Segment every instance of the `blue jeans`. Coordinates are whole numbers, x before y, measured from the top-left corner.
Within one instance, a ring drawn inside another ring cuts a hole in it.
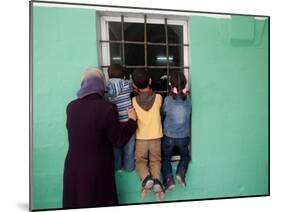
[[[172,138],[165,136],[164,137],[162,144],[162,174],[164,182],[168,177],[169,177],[173,179],[171,161],[172,154],[175,147],[179,147],[178,148],[180,155],[180,160],[177,167],[176,173],[182,172],[181,173],[185,175],[186,171],[187,173],[188,166],[190,159],[190,154],[188,148],[188,146],[190,142],[190,137],[182,138]]]
[[[133,135],[130,139],[128,143],[123,147],[123,149],[114,148],[114,158],[115,170],[118,170],[123,168],[126,171],[130,172],[134,170],[135,168],[134,154],[135,146],[135,135]]]

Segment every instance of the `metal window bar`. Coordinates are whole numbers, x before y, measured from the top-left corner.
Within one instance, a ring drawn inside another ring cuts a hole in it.
[[[161,93],[166,94],[167,92],[168,91],[164,91],[158,90],[160,91],[154,90],[154,92],[159,93]]]
[[[147,42],[147,45],[155,45],[170,46],[179,46],[180,47],[189,46],[189,44],[175,43],[161,43]]]
[[[121,42],[122,48],[122,54],[121,61],[123,68],[125,65],[125,46],[124,39],[125,41],[124,36],[124,17],[122,14],[121,19],[121,34],[122,44]]]
[[[167,46],[165,45],[172,46],[178,46],[180,47],[189,46],[189,44],[175,43],[160,43],[150,42],[144,41],[146,42],[136,41],[118,41],[104,40],[100,40],[101,43],[117,43],[121,44],[123,43],[128,44],[132,44],[147,45],[152,45]]]
[[[145,14],[144,19],[144,50],[145,58],[144,56],[145,60],[145,68],[146,72],[148,68],[147,67],[147,17]]]
[[[166,66],[147,66],[149,65],[145,66],[146,65],[142,66],[135,66],[125,65],[124,68],[141,68],[156,69],[164,69],[168,67]],[[170,69],[188,69],[191,67],[187,66],[169,66]],[[102,65],[101,68],[105,68],[109,67],[109,65]]]
[[[165,31],[166,47],[166,56],[167,60],[166,58],[167,63],[166,61],[167,69],[167,77],[169,78],[170,75],[169,70],[170,70],[169,67],[169,59],[168,61],[169,56],[169,52],[168,39],[168,29],[167,22],[167,18],[165,18]],[[167,90],[167,94],[169,90],[169,84],[168,81],[166,86]]]

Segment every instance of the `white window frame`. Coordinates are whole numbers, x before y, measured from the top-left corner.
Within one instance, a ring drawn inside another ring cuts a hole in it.
[[[119,16],[113,15],[115,16],[100,16],[100,39],[103,40],[109,40],[109,22],[121,22],[121,15],[125,15],[124,16],[124,22],[137,23],[144,23],[144,14],[142,14],[136,13],[135,15],[139,17],[132,17],[132,13],[130,13],[130,16],[125,16],[127,15],[123,13],[121,14],[121,12]],[[167,24],[170,25],[179,25],[183,27],[183,43],[185,44],[189,44],[188,21],[188,17],[186,17],[186,20],[182,20],[182,16],[178,18],[180,19],[179,20],[175,20],[176,16],[173,16],[173,19],[169,19],[169,16],[161,15],[160,15],[156,17],[158,18],[151,18],[148,16],[146,20],[148,24],[165,24],[165,20],[163,19],[167,18]],[[101,58],[100,62],[101,66],[109,66],[110,64],[110,48],[108,43],[101,42],[100,44],[101,50]],[[189,50],[190,46],[183,46],[183,63],[184,68],[189,66],[189,68],[190,69],[190,59]],[[184,73],[186,77],[188,82],[190,82],[189,77],[190,70],[188,70],[188,69],[184,69]],[[107,79],[108,79],[108,75],[106,71],[103,70]],[[186,86],[189,87],[189,85]]]

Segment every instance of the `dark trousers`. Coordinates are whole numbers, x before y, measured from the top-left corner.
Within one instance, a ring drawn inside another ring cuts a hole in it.
[[[125,171],[130,172],[134,170],[135,168],[135,161],[134,157],[135,151],[135,135],[133,135],[130,139],[128,143],[123,147],[123,149],[114,148],[114,158],[115,170],[119,170],[123,168]]]
[[[171,159],[173,152],[174,148],[177,147],[179,151],[180,155],[180,160],[178,164],[176,172],[177,174],[181,172],[185,176],[186,171],[187,173],[188,166],[190,159],[190,154],[188,148],[188,146],[190,142],[190,137],[182,138],[172,138],[165,136],[162,143],[162,174],[164,182],[168,177],[174,178],[173,177],[172,172]]]

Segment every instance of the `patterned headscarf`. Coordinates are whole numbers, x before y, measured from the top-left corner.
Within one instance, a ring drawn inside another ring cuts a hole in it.
[[[85,70],[85,71],[82,78],[81,86],[78,92],[77,91],[77,96],[78,98],[82,98],[90,94],[94,94],[94,93],[104,96],[105,86],[105,77],[101,70],[100,70],[96,68],[89,68]]]

